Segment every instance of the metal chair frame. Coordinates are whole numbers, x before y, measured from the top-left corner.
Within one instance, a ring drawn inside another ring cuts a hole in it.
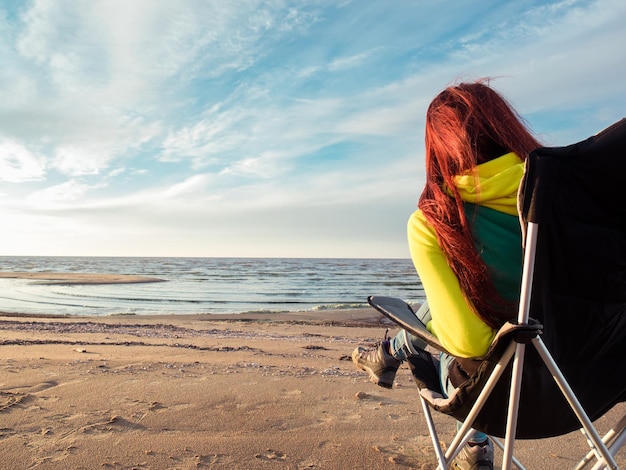
[[[580,422],[582,430],[592,450],[577,464],[576,469],[581,469],[595,458],[597,462],[593,470],[604,468],[619,469],[614,456],[626,441],[626,415],[621,419],[614,428],[603,437],[600,436],[545,345],[538,333],[529,339],[524,335],[520,340],[513,335],[514,340],[506,347],[470,412],[444,454],[434,423],[430,406],[427,400],[420,394],[420,399],[439,465],[438,469],[445,470],[467,442],[471,434],[473,424],[508,364],[513,361],[505,440],[502,444],[497,438],[490,436],[491,440],[503,451],[502,470],[511,470],[514,464],[520,470],[526,468],[514,456],[514,448],[516,436],[516,427],[519,409],[522,376],[526,348],[528,341],[535,348]],[[538,224],[529,222],[527,234],[520,302],[518,314],[518,325],[529,325],[529,316],[537,238]]]

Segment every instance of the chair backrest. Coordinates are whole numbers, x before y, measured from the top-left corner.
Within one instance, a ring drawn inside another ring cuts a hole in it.
[[[543,340],[591,419],[595,420],[618,402],[626,400],[626,191],[623,187],[623,179],[626,174],[626,118],[600,133],[576,144],[565,147],[535,149],[528,158],[527,169],[520,191],[520,215],[524,223],[538,223],[538,236],[530,315],[543,325]],[[571,413],[562,415],[552,406],[540,406],[540,413],[545,413],[544,426],[551,427],[550,421],[559,417],[566,433],[569,422],[575,428],[580,427]],[[561,392],[549,388],[539,395],[541,401],[548,403]],[[544,379],[536,376],[537,383],[529,386],[544,387]],[[530,357],[531,365],[539,359]],[[520,419],[523,412],[520,406]]]

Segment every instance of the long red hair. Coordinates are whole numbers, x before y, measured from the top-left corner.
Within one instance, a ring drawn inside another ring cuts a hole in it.
[[[426,115],[425,142],[426,150],[426,185],[417,204],[428,222],[433,226],[447,261],[456,275],[466,299],[470,301],[477,315],[491,327],[498,328],[506,321],[514,317],[516,307],[499,296],[489,275],[488,269],[475,248],[470,226],[463,210],[463,203],[454,182],[453,177],[469,172],[478,165],[509,152],[514,152],[523,159],[540,144],[525,125],[523,120],[506,100],[489,86],[487,79],[469,83],[463,83],[446,88],[431,102]]]

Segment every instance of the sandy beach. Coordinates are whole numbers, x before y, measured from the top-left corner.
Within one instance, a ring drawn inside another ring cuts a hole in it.
[[[349,469],[433,469],[437,466],[412,377],[407,367],[400,368],[393,390],[377,387],[351,363],[350,354],[357,345],[375,345],[388,329],[391,335],[398,329],[371,308],[276,314],[182,315],[85,317],[0,314],[0,369],[0,469]],[[529,469],[572,469],[586,444],[580,432],[559,437],[540,441],[517,441],[516,454]],[[68,283],[154,282],[159,280],[116,275],[43,273],[27,277],[41,282]],[[451,439],[455,421],[442,415],[434,415],[446,443]],[[622,403],[598,422],[601,431],[607,430],[626,409]],[[5,273],[4,277],[23,277],[28,273]],[[624,451],[618,457],[619,466],[626,465]]]
[[[436,467],[426,427],[409,371],[403,366],[392,391],[373,386],[362,372],[356,370],[348,356],[357,345],[378,342],[388,325],[371,309],[271,315],[118,316],[101,318],[1,316],[2,346],[0,389],[0,469],[89,469],[100,468],[123,469],[281,469],[427,469]],[[579,432],[543,441],[519,441],[517,454],[529,468],[559,469],[572,467],[584,442]],[[452,432],[454,425],[448,417],[436,416]]]

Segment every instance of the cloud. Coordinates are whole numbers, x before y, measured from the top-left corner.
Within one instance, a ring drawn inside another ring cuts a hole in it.
[[[112,157],[108,151],[102,151],[99,145],[88,145],[81,147],[73,145],[64,145],[56,148],[52,166],[60,172],[66,175],[73,176],[79,176],[92,174],[98,174],[101,168],[108,166],[108,162]]]
[[[366,61],[373,51],[367,51],[358,54],[347,57],[343,57],[337,58],[331,61],[328,65],[328,70],[332,71],[336,71],[349,69],[358,66]]]
[[[181,182],[174,185],[162,193],[166,197],[177,197],[199,192],[205,189],[210,178],[210,175],[206,174],[197,174],[188,178]]]
[[[27,203],[33,207],[40,209],[45,208],[66,207],[70,203],[81,201],[89,189],[88,185],[79,182],[75,180],[71,180],[33,193],[27,198]]]
[[[559,108],[564,109],[606,102],[610,95],[620,94],[621,81],[618,77],[626,72],[626,64],[616,59],[612,45],[626,42],[626,31],[623,27],[623,20],[626,15],[626,4],[615,0],[594,1],[566,1],[549,3],[532,8],[522,14],[516,23],[510,19],[499,27],[491,28],[492,34],[479,34],[478,40],[462,41],[462,45],[452,57],[454,63],[460,62],[465,64],[465,70],[490,70],[492,75],[505,77],[500,81],[504,91],[518,101],[525,112],[535,112],[540,109]]]
[[[31,151],[21,144],[12,140],[0,137],[0,180],[14,183],[18,183],[30,181],[36,181],[44,179],[46,171],[45,159],[40,155]]]
[[[220,243],[246,242],[238,233],[262,233],[280,249],[289,245],[292,254],[297,243],[284,233],[303,241],[306,250],[316,243],[314,234],[330,244],[333,230],[344,250],[351,239],[370,240],[377,251],[384,237],[393,238],[397,252],[404,248],[403,235],[391,237],[389,230],[363,225],[371,217],[384,219],[387,226],[399,227],[413,208],[423,182],[423,129],[425,108],[436,93],[455,79],[494,76],[494,83],[550,142],[568,143],[621,117],[626,101],[622,90],[626,64],[617,58],[613,45],[626,43],[626,4],[618,0],[573,0],[536,3],[490,1],[469,6],[464,2],[341,2],[312,2],[244,0],[172,2],[155,0],[74,2],[70,0],[38,0],[16,6],[0,5],[0,178],[5,182],[0,209],[22,212],[16,230],[42,226],[25,216],[39,217],[62,232],[98,234],[109,233],[119,246],[132,246],[133,234],[167,235],[185,244],[189,233],[200,234],[192,246],[200,246],[202,236],[213,240],[218,253]]]

